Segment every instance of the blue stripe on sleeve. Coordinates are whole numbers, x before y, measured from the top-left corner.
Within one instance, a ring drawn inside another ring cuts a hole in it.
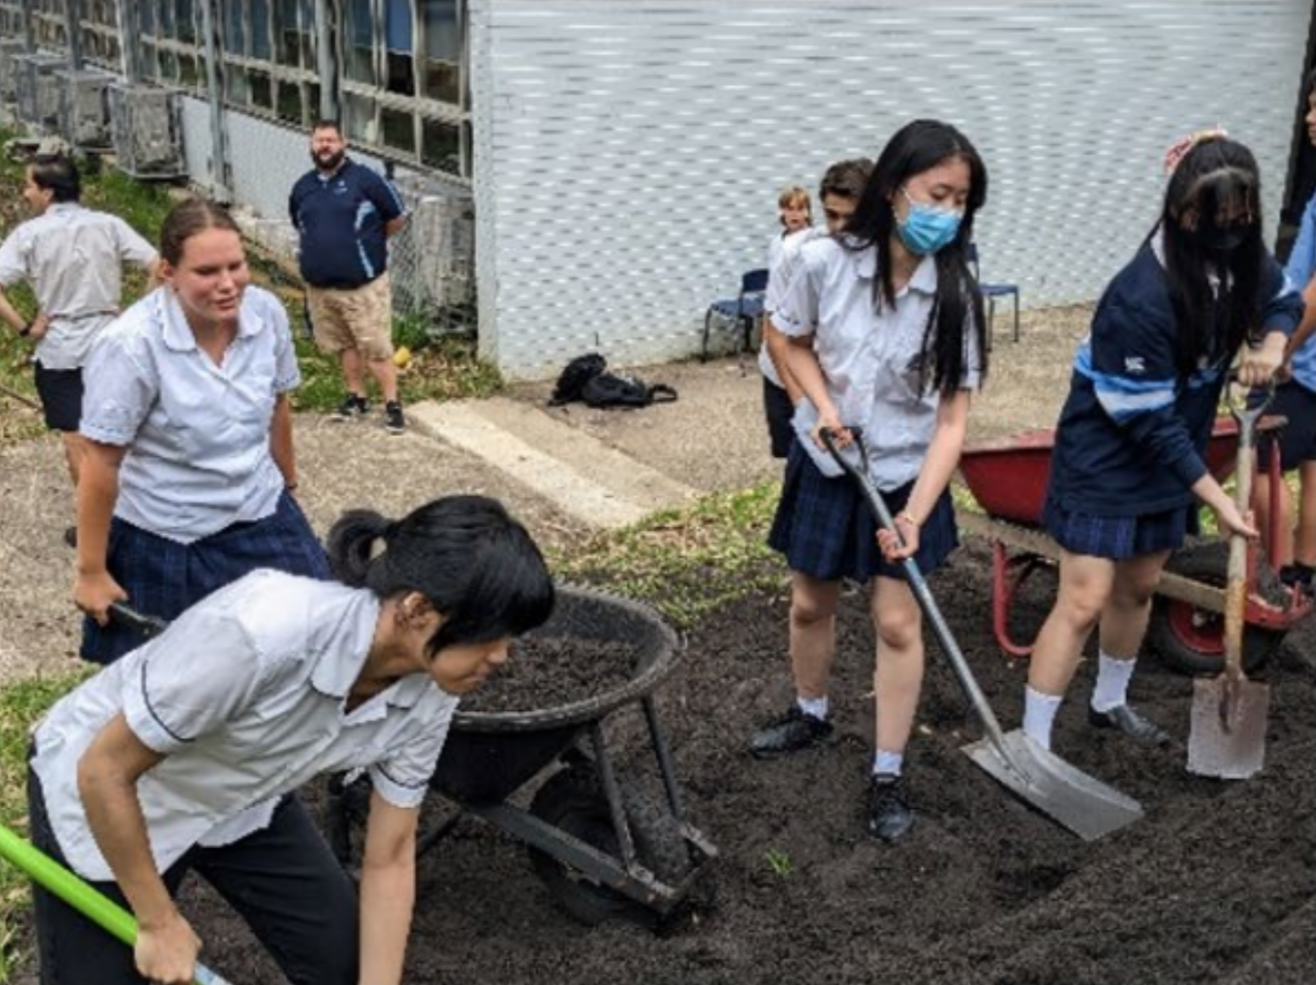
[[[1075,358],[1074,369],[1092,382],[1096,397],[1101,406],[1112,419],[1121,424],[1140,414],[1152,412],[1173,405],[1176,393],[1174,379],[1162,380],[1139,380],[1097,371],[1092,365],[1090,342],[1086,342],[1081,345]]]

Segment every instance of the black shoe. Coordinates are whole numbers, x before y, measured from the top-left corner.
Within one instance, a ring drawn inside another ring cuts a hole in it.
[[[77,545],[77,530],[76,526],[71,526],[66,528],[63,534],[63,541],[68,547],[76,549]]]
[[[870,836],[891,843],[907,834],[914,822],[914,813],[909,804],[908,795],[902,778],[898,775],[876,774],[870,781],[867,797],[867,828]]]
[[[402,434],[405,430],[405,420],[400,402],[392,401],[385,404],[385,427],[388,432],[394,434]]]
[[[1104,712],[1100,712],[1089,706],[1088,715],[1090,725],[1097,728],[1117,729],[1140,744],[1150,746],[1171,746],[1176,743],[1171,735],[1154,723],[1137,713],[1128,704],[1120,704]]]
[[[751,738],[750,751],[756,757],[767,758],[816,746],[832,735],[833,727],[830,722],[805,713],[797,705],[793,704],[783,716],[771,721]]]
[[[358,420],[368,413],[368,400],[364,397],[349,393],[344,399],[334,414],[334,420],[345,421]]]

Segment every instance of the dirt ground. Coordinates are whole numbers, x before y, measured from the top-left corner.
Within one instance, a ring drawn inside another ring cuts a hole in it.
[[[1307,985],[1316,958],[1316,668],[1316,625],[1297,627],[1263,673],[1272,690],[1266,770],[1247,782],[1224,783],[1188,775],[1182,752],[1147,751],[1087,727],[1083,710],[1094,672],[1088,660],[1059,719],[1056,752],[1143,802],[1147,817],[1108,838],[1086,844],[1010,797],[958,750],[980,730],[934,646],[907,773],[919,819],[911,836],[893,847],[874,843],[863,832],[862,807],[871,743],[872,634],[861,592],[844,599],[834,695],[839,740],[827,748],[764,764],[744,751],[749,734],[789,701],[784,594],[754,595],[688,632],[675,672],[657,695],[691,820],[720,850],[685,907],[657,931],[624,920],[586,929],[566,915],[532,869],[523,845],[474,818],[466,818],[422,860],[407,982],[506,985],[552,981],[605,985],[779,985],[786,982],[1021,985]],[[447,488],[484,488],[509,497],[539,535],[569,540],[580,532],[468,458],[410,436],[392,444],[302,421],[297,438],[305,449],[309,508],[317,527],[364,491],[389,508]],[[0,505],[5,511],[2,649],[68,648],[75,633],[52,608],[33,621],[18,575],[50,581],[60,514],[50,452],[27,445],[0,452]],[[1025,320],[1025,345],[999,344],[992,386],[974,408],[974,436],[989,437],[1054,422],[1082,316]],[[648,373],[683,390],[681,426],[659,430],[654,416],[574,417],[613,443],[692,478],[708,459],[693,444],[708,441],[695,400],[738,401],[746,428],[758,429],[756,382],[728,361]],[[1019,721],[1026,664],[1004,659],[989,633],[990,563],[985,546],[970,542],[933,581],[934,592],[990,700],[1007,728]],[[236,985],[283,980],[247,930],[200,882],[190,881],[182,903],[207,942],[205,959]],[[1186,735],[1192,685],[1148,658],[1132,685],[1134,703],[1180,736]],[[634,708],[608,718],[609,745],[624,775],[653,786],[652,761]],[[1054,589],[1043,577],[1030,587],[1015,613],[1021,635],[1037,628]],[[772,467],[748,452],[723,460],[717,478],[726,484]],[[15,527],[14,503],[22,500],[29,519]],[[34,981],[30,967],[14,978],[21,985]]]
[[[1311,625],[1295,631],[1264,673],[1272,691],[1266,770],[1249,781],[1228,783],[1188,775],[1182,751],[1149,751],[1088,727],[1082,710],[1093,679],[1089,660],[1059,718],[1056,752],[1143,802],[1145,818],[1097,842],[1086,844],[1008,795],[958,750],[979,732],[954,679],[933,652],[907,772],[919,819],[910,837],[892,847],[873,842],[863,833],[861,808],[871,741],[871,633],[861,592],[844,599],[835,695],[839,739],[833,746],[772,762],[754,761],[744,749],[749,733],[790,699],[783,655],[785,598],[752,597],[694,631],[658,701],[694,822],[721,850],[686,907],[658,932],[624,921],[586,929],[564,914],[529,865],[524,846],[470,817],[424,858],[406,981],[500,985],[557,981],[587,985],[632,981],[652,985],[772,985],[785,982],[1022,985],[1186,985],[1307,985],[1316,962],[1316,672],[1306,658],[1316,644]],[[1007,728],[1018,721],[1026,665],[1000,657],[986,626],[989,555],[972,545],[932,582],[959,642]],[[236,983],[279,981],[277,971],[223,905],[194,883],[185,906],[197,916],[214,966]],[[1181,737],[1187,733],[1191,685],[1148,659],[1131,687],[1135,704]],[[610,743],[625,778],[650,773],[651,758],[630,712],[608,718]],[[1044,616],[1052,587],[1039,584],[1021,604],[1020,628],[1033,629]]]

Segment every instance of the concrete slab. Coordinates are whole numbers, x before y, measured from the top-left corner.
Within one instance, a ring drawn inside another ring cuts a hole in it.
[[[514,478],[564,513],[585,524],[604,529],[629,525],[656,511],[680,505],[696,497],[699,492],[526,403],[502,398],[484,400],[417,404],[408,408],[409,421],[415,429],[463,450]]]

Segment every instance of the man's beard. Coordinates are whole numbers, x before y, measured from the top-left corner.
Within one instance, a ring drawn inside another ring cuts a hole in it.
[[[310,153],[317,169],[324,171],[335,171],[345,158],[345,151],[340,150],[330,155],[322,156],[314,152]]]

